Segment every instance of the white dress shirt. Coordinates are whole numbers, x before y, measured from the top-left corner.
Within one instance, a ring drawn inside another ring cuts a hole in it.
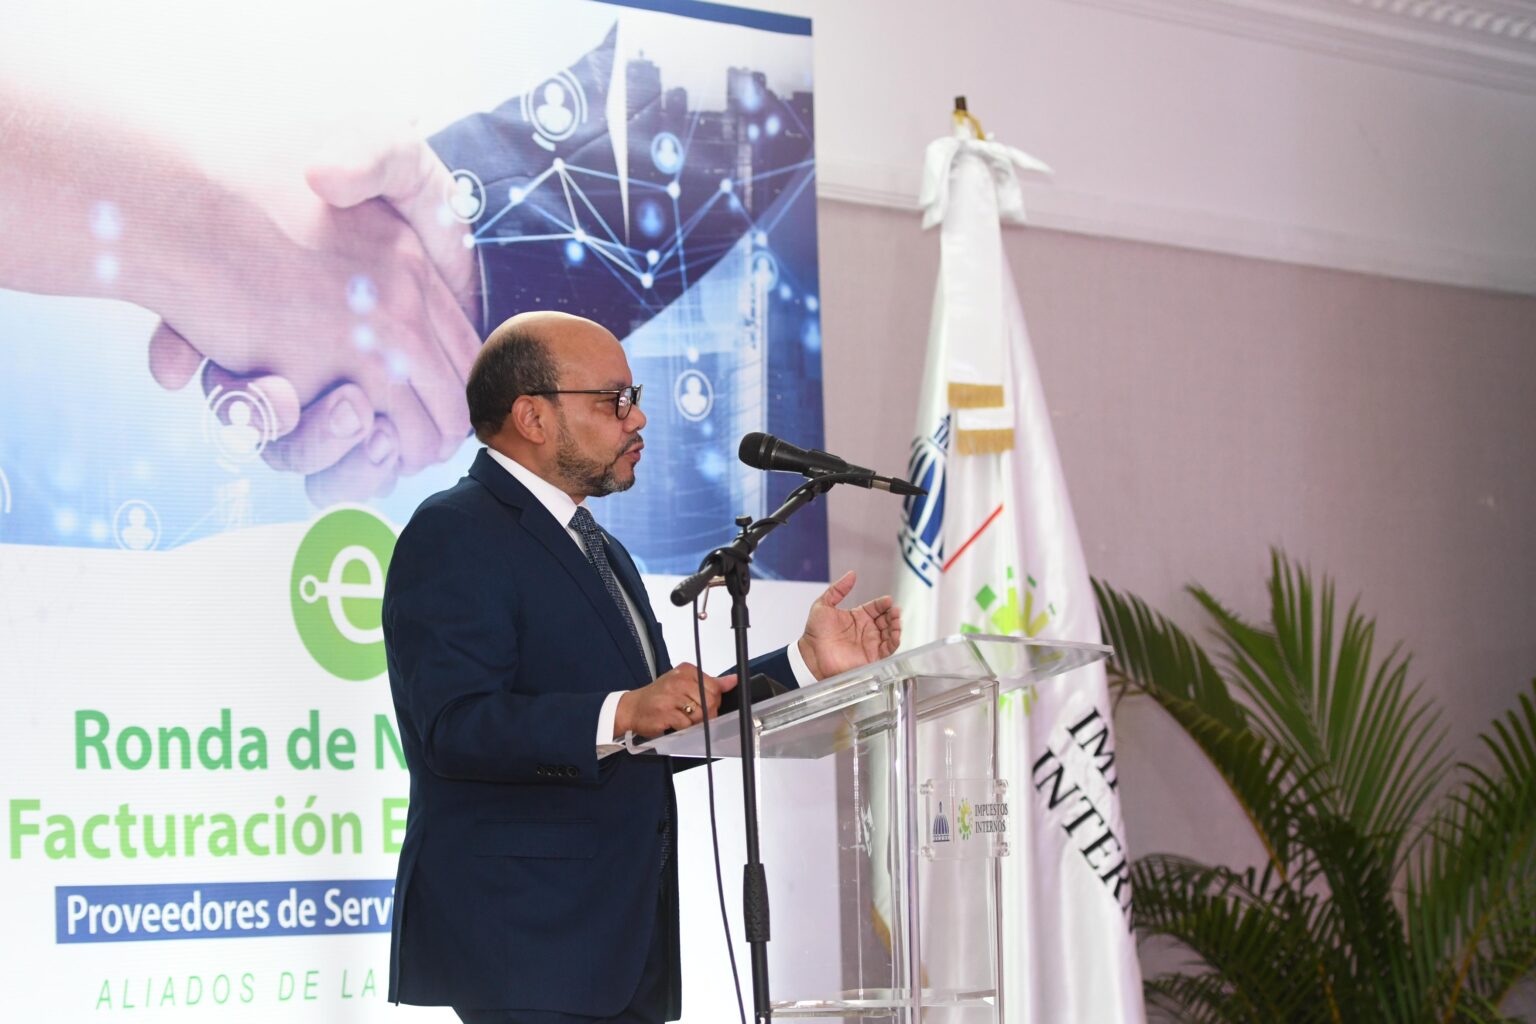
[[[506,455],[492,448],[487,448],[489,455],[529,490],[562,527],[586,558],[586,551],[580,536],[570,525],[578,506],[566,492]],[[620,699],[627,691],[609,692],[601,708],[595,736],[598,756],[602,757],[622,749],[622,745],[614,740],[616,711]],[[643,618],[635,601],[621,582],[620,589],[628,612],[636,627],[647,669],[653,680],[656,676],[655,653]],[[790,644],[787,652],[793,674],[801,686],[815,681],[796,644]]]

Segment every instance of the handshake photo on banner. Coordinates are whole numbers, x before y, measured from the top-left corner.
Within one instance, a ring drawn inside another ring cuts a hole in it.
[[[730,435],[770,427],[819,443],[821,425],[810,93],[779,97],[762,72],[723,66],[724,109],[702,109],[682,87],[663,88],[666,69],[640,54],[620,57],[616,24],[585,55],[489,110],[466,113],[430,134],[401,119],[368,115],[315,124],[299,119],[241,137],[226,124],[138,109],[134,97],[104,96],[106,77],[59,90],[39,72],[0,76],[0,105],[18,112],[0,130],[9,159],[0,171],[0,220],[19,244],[0,255],[0,287],[23,293],[124,300],[156,316],[146,355],[151,378],[165,391],[202,390],[213,462],[242,474],[260,464],[299,477],[312,508],[380,500],[406,479],[449,461],[470,439],[464,383],[486,332],[520,310],[550,307],[610,325],[669,412],[652,429],[677,452],[700,522],[718,523],[729,505],[767,505],[718,454]],[[248,478],[224,482],[214,509],[158,509],[161,548],[205,535],[217,520],[228,526],[260,524],[263,506]],[[653,571],[678,570],[684,553],[716,538],[683,512],[676,547],[629,527],[642,561]],[[613,504],[619,521],[658,518],[648,499],[633,495]],[[823,558],[800,554],[775,573],[798,579],[825,573]],[[20,515],[9,524],[11,536],[60,543],[47,526]],[[738,345],[744,321],[752,344]]]

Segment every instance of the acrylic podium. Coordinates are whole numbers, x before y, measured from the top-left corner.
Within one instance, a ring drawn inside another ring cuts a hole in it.
[[[752,710],[759,782],[758,799],[762,833],[781,837],[777,862],[764,853],[772,905],[771,1000],[774,1019],[922,1024],[999,1024],[1007,995],[1001,963],[1005,908],[1000,904],[1001,861],[1027,822],[1027,779],[1006,777],[1013,768],[998,741],[1000,725],[1031,706],[1034,682],[1095,662],[1110,653],[1106,646],[968,634],[950,637],[754,705]],[[674,756],[704,757],[704,724],[631,748]],[[740,756],[739,726],[734,712],[710,721],[712,751],[718,759]],[[792,836],[793,863],[783,863],[784,836]]]

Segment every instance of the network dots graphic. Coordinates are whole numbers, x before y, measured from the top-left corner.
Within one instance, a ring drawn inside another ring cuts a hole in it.
[[[714,402],[714,394],[713,387],[708,377],[699,370],[689,369],[680,374],[673,385],[674,401],[681,415],[690,422],[703,421],[709,414]]]
[[[376,285],[371,278],[363,274],[356,274],[349,279],[346,295],[348,305],[352,312],[360,316],[370,314],[377,306],[379,297]]]
[[[428,141],[447,168],[472,169],[483,185],[484,209],[464,226],[479,269],[482,320],[493,324],[526,309],[555,309],[604,323],[624,345],[636,380],[648,382],[653,398],[646,409],[648,437],[670,453],[672,470],[664,482],[648,470],[637,487],[607,500],[607,519],[657,572],[692,572],[698,553],[725,541],[734,514],[765,514],[792,484],[744,472],[725,450],[727,440],[758,429],[818,442],[822,431],[819,316],[808,300],[817,293],[813,94],[795,74],[728,63],[718,66],[724,91],[696,87],[698,68],[678,77],[642,52],[626,59],[612,34],[561,74],[546,75],[524,94],[447,127]],[[786,578],[813,578],[825,557],[809,547],[770,554],[763,571]]]
[[[779,282],[780,262],[766,247],[776,225],[813,180],[813,160],[806,159],[738,179],[728,176],[712,178],[712,187],[691,196],[681,178],[660,182],[586,166],[557,157],[540,171],[506,190],[504,203],[473,221],[472,244],[479,248],[501,249],[556,244],[570,269],[594,262],[605,268],[641,308],[656,308],[666,301],[649,293],[665,282],[674,292],[688,289],[693,274],[689,257],[698,243],[709,249],[710,263],[719,256],[726,238],[747,235],[761,248],[753,263],[771,288]],[[669,133],[659,133],[648,146],[659,170],[665,165],[681,169],[686,146]],[[762,218],[755,217],[740,197],[786,178],[785,196]],[[623,221],[624,205],[612,201],[619,190],[628,194],[628,222]],[[720,221],[723,215],[735,223],[726,231]],[[541,229],[528,230],[529,217],[535,218]],[[468,180],[469,171],[458,171],[456,180]],[[510,222],[515,213],[522,218],[516,226]],[[482,186],[474,194],[486,194]]]
[[[161,523],[157,512],[148,502],[136,499],[123,502],[114,514],[113,523],[114,538],[118,546],[124,550],[140,552],[154,550],[159,544],[161,537]]]
[[[92,205],[90,216],[90,227],[93,235],[98,239],[105,242],[115,242],[122,237],[123,229],[121,212],[116,204],[102,199]]]
[[[813,91],[803,62],[781,55],[757,69],[748,49],[687,54],[687,69],[623,51],[615,28],[566,68],[544,67],[495,105],[459,109],[424,141],[438,161],[427,212],[476,273],[471,294],[486,327],[525,309],[556,309],[603,323],[624,345],[636,382],[647,384],[646,437],[668,460],[642,472],[638,486],[606,499],[604,519],[653,572],[690,573],[700,553],[728,540],[738,513],[766,514],[795,483],[746,470],[728,449],[745,432],[764,429],[815,446],[823,436],[817,270]],[[18,395],[0,411],[0,540],[19,543],[162,552],[221,532],[298,521],[337,492],[309,486],[272,454],[289,412],[275,392],[224,376],[216,391],[184,391],[174,418],[122,391],[127,428],[56,458],[44,446],[5,447],[13,434],[34,430],[32,396]],[[411,296],[394,293],[393,277],[350,270],[322,297],[342,327],[305,344],[334,347],[338,366],[362,357],[378,384],[390,388],[428,375],[393,338]],[[128,208],[92,195],[78,270],[117,287],[134,271],[138,226]],[[825,579],[824,530],[761,554],[762,578]],[[450,469],[435,465],[402,475],[395,494],[370,501],[402,520]],[[119,386],[107,360],[76,368],[60,359],[67,379],[79,386]]]
[[[520,99],[522,119],[534,126],[533,141],[542,148],[553,152],[557,144],[571,137],[588,118],[588,102],[586,91],[581,82],[571,71],[566,70],[550,78]]]
[[[684,158],[683,144],[676,135],[668,131],[657,132],[653,138],[650,147],[651,158],[656,169],[664,174],[674,175],[682,169]]]
[[[726,258],[740,256],[743,237],[752,251],[770,251],[775,280],[765,295],[749,300],[760,331],[771,301],[784,312],[777,282],[789,276],[794,296],[814,288],[815,253],[805,242],[814,238],[813,100],[809,90],[773,91],[765,71],[736,66],[722,67],[725,103],[696,104],[689,89],[667,82],[666,69],[641,54],[627,60],[618,52],[615,29],[587,55],[494,109],[471,114],[428,140],[451,173],[440,216],[467,225],[464,243],[477,253],[485,321],[494,322],[528,308],[554,308],[612,325],[621,339],[673,305]],[[624,103],[614,104],[613,88],[624,82]],[[796,298],[794,317],[807,312]]]
[[[455,219],[463,224],[473,222],[483,210],[485,204],[484,187],[478,176],[472,170],[460,169],[452,173],[448,193],[445,197],[446,204]]]
[[[779,283],[779,264],[770,251],[764,250],[756,253],[752,259],[753,277],[762,284],[765,289],[771,289]]]
[[[228,469],[236,470],[240,464],[255,460],[275,437],[277,419],[270,402],[259,390],[216,387],[208,394],[206,411],[202,418],[203,435],[216,451],[219,463]]]
[[[110,284],[116,281],[120,273],[120,262],[115,254],[103,252],[97,255],[95,262],[95,273],[98,280],[104,284]]]

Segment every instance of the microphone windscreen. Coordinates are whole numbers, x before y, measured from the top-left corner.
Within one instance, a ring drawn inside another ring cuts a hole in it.
[[[738,451],[738,460],[751,467],[763,470],[771,469],[771,456],[776,440],[772,435],[761,432],[752,432],[745,435],[741,440]]]

